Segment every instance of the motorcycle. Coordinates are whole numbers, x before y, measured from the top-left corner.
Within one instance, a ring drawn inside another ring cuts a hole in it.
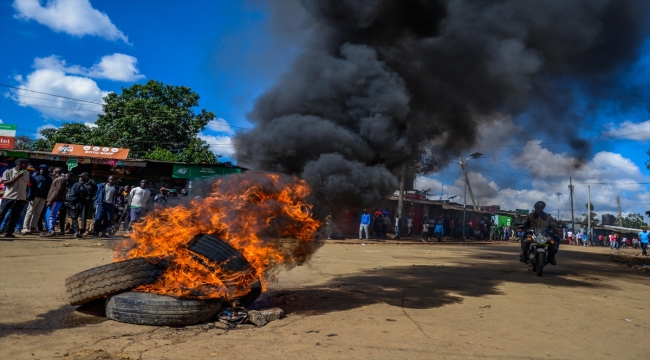
[[[555,240],[550,236],[547,229],[539,228],[533,230],[529,230],[526,232],[524,240],[530,243],[528,249],[527,258],[527,262],[532,271],[536,272],[537,276],[542,276],[544,267],[547,263],[548,255],[549,251],[554,251]]]

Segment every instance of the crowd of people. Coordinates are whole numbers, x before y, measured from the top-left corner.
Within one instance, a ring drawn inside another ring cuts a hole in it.
[[[151,193],[149,181],[145,179],[141,180],[138,186],[122,185],[120,180],[111,175],[102,183],[98,184],[91,180],[88,173],[82,173],[77,177],[71,173],[65,173],[61,167],[50,169],[45,163],[36,169],[30,165],[26,159],[17,159],[14,167],[3,172],[0,184],[0,233],[4,233],[3,241],[12,241],[17,233],[25,235],[38,233],[44,237],[53,237],[59,235],[72,234],[78,238],[88,235],[98,237],[110,237],[122,226],[123,230],[128,233],[132,224],[141,220],[149,209],[148,204]],[[186,193],[184,189],[179,193],[174,189],[168,189],[163,187],[153,200],[153,211],[177,204]],[[66,226],[69,218],[70,225]]]

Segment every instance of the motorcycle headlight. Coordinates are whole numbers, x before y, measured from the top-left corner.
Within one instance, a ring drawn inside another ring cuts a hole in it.
[[[548,242],[548,237],[542,236],[537,236],[534,241],[540,244],[544,244]]]

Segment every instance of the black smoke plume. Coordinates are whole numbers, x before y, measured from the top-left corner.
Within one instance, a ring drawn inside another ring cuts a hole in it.
[[[276,86],[258,98],[249,118],[256,125],[254,129],[237,135],[235,141],[238,161],[257,169],[282,172],[301,176],[311,184],[320,199],[330,203],[368,205],[397,188],[396,173],[402,163],[412,164],[433,151],[441,162],[474,144],[482,120],[496,113],[515,115],[532,112],[534,130],[553,133],[560,129],[577,129],[582,117],[569,115],[577,87],[594,101],[607,93],[616,76],[635,60],[641,43],[648,32],[648,2],[632,0],[565,0],[561,1],[515,0],[486,1],[454,0],[305,0],[295,6],[303,6],[309,15],[310,37],[289,73],[285,74]],[[568,137],[579,156],[590,150],[583,140]]]

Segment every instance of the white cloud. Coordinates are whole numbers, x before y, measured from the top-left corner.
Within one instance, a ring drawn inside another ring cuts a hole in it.
[[[224,133],[230,135],[234,135],[234,131],[226,120],[222,118],[217,118],[216,120],[210,121],[207,125],[207,129],[217,133]]]
[[[18,87],[25,89],[87,101],[83,102],[58,97],[54,97],[23,90],[14,90],[12,98],[21,106],[34,108],[48,118],[59,120],[94,120],[98,114],[102,113],[102,108],[99,104],[103,103],[103,99],[109,92],[101,90],[95,81],[89,78],[68,75],[49,57],[35,62],[36,70],[25,77],[14,77],[20,79]]]
[[[3,124],[4,123],[2,119],[0,119],[0,124]]]
[[[232,141],[232,137],[224,135],[222,136],[216,136],[203,134],[199,134],[198,137],[205,142],[210,146],[210,150],[216,154],[228,158],[232,158],[234,154],[234,147]]]
[[[56,70],[71,74],[81,75],[94,78],[100,78],[118,81],[135,81],[145,77],[137,67],[137,60],[135,57],[119,53],[113,53],[115,54],[103,56],[98,63],[94,64],[91,68],[86,68],[76,65],[70,66],[66,66],[66,61],[55,55],[44,58],[36,58],[34,62],[34,67],[38,69],[42,68]]]
[[[650,187],[644,184],[650,182],[650,176],[644,175],[637,164],[619,154],[604,151],[596,154],[578,169],[572,167],[577,160],[566,154],[557,154],[541,147],[538,141],[529,143],[519,157],[511,159],[513,167],[524,171],[496,168],[475,169],[480,166],[475,162],[473,171],[471,162],[468,175],[475,197],[480,205],[500,205],[503,210],[530,209],[535,202],[541,200],[547,203],[546,211],[557,217],[558,199],[556,193],[560,192],[560,218],[569,219],[569,176],[572,176],[575,192],[575,202],[574,213],[577,218],[586,212],[585,205],[588,198],[588,183],[591,188],[591,201],[598,216],[608,213],[617,214],[616,197],[620,196],[623,215],[631,212],[644,214],[650,207]],[[456,202],[463,203],[464,182],[460,168],[453,174],[455,178],[453,184],[445,184],[445,198],[451,195],[457,195]],[[432,189],[432,194],[439,193],[443,183],[436,177],[417,177],[416,188],[420,190]],[[549,179],[555,181],[547,181],[526,178],[526,176]],[[471,204],[469,193],[466,201]]]
[[[602,133],[607,136],[621,139],[626,139],[638,141],[650,141],[650,120],[646,120],[646,121],[638,123],[634,123],[630,121],[626,121],[620,124],[611,123],[606,126],[608,130]]]
[[[13,6],[17,13],[15,17],[20,19],[29,20],[34,20],[39,23],[48,27],[55,32],[61,32],[80,37],[86,35],[98,36],[112,41],[121,40],[129,45],[128,38],[114,25],[106,14],[94,9],[88,0],[49,0],[43,7],[39,0],[15,0]]]

